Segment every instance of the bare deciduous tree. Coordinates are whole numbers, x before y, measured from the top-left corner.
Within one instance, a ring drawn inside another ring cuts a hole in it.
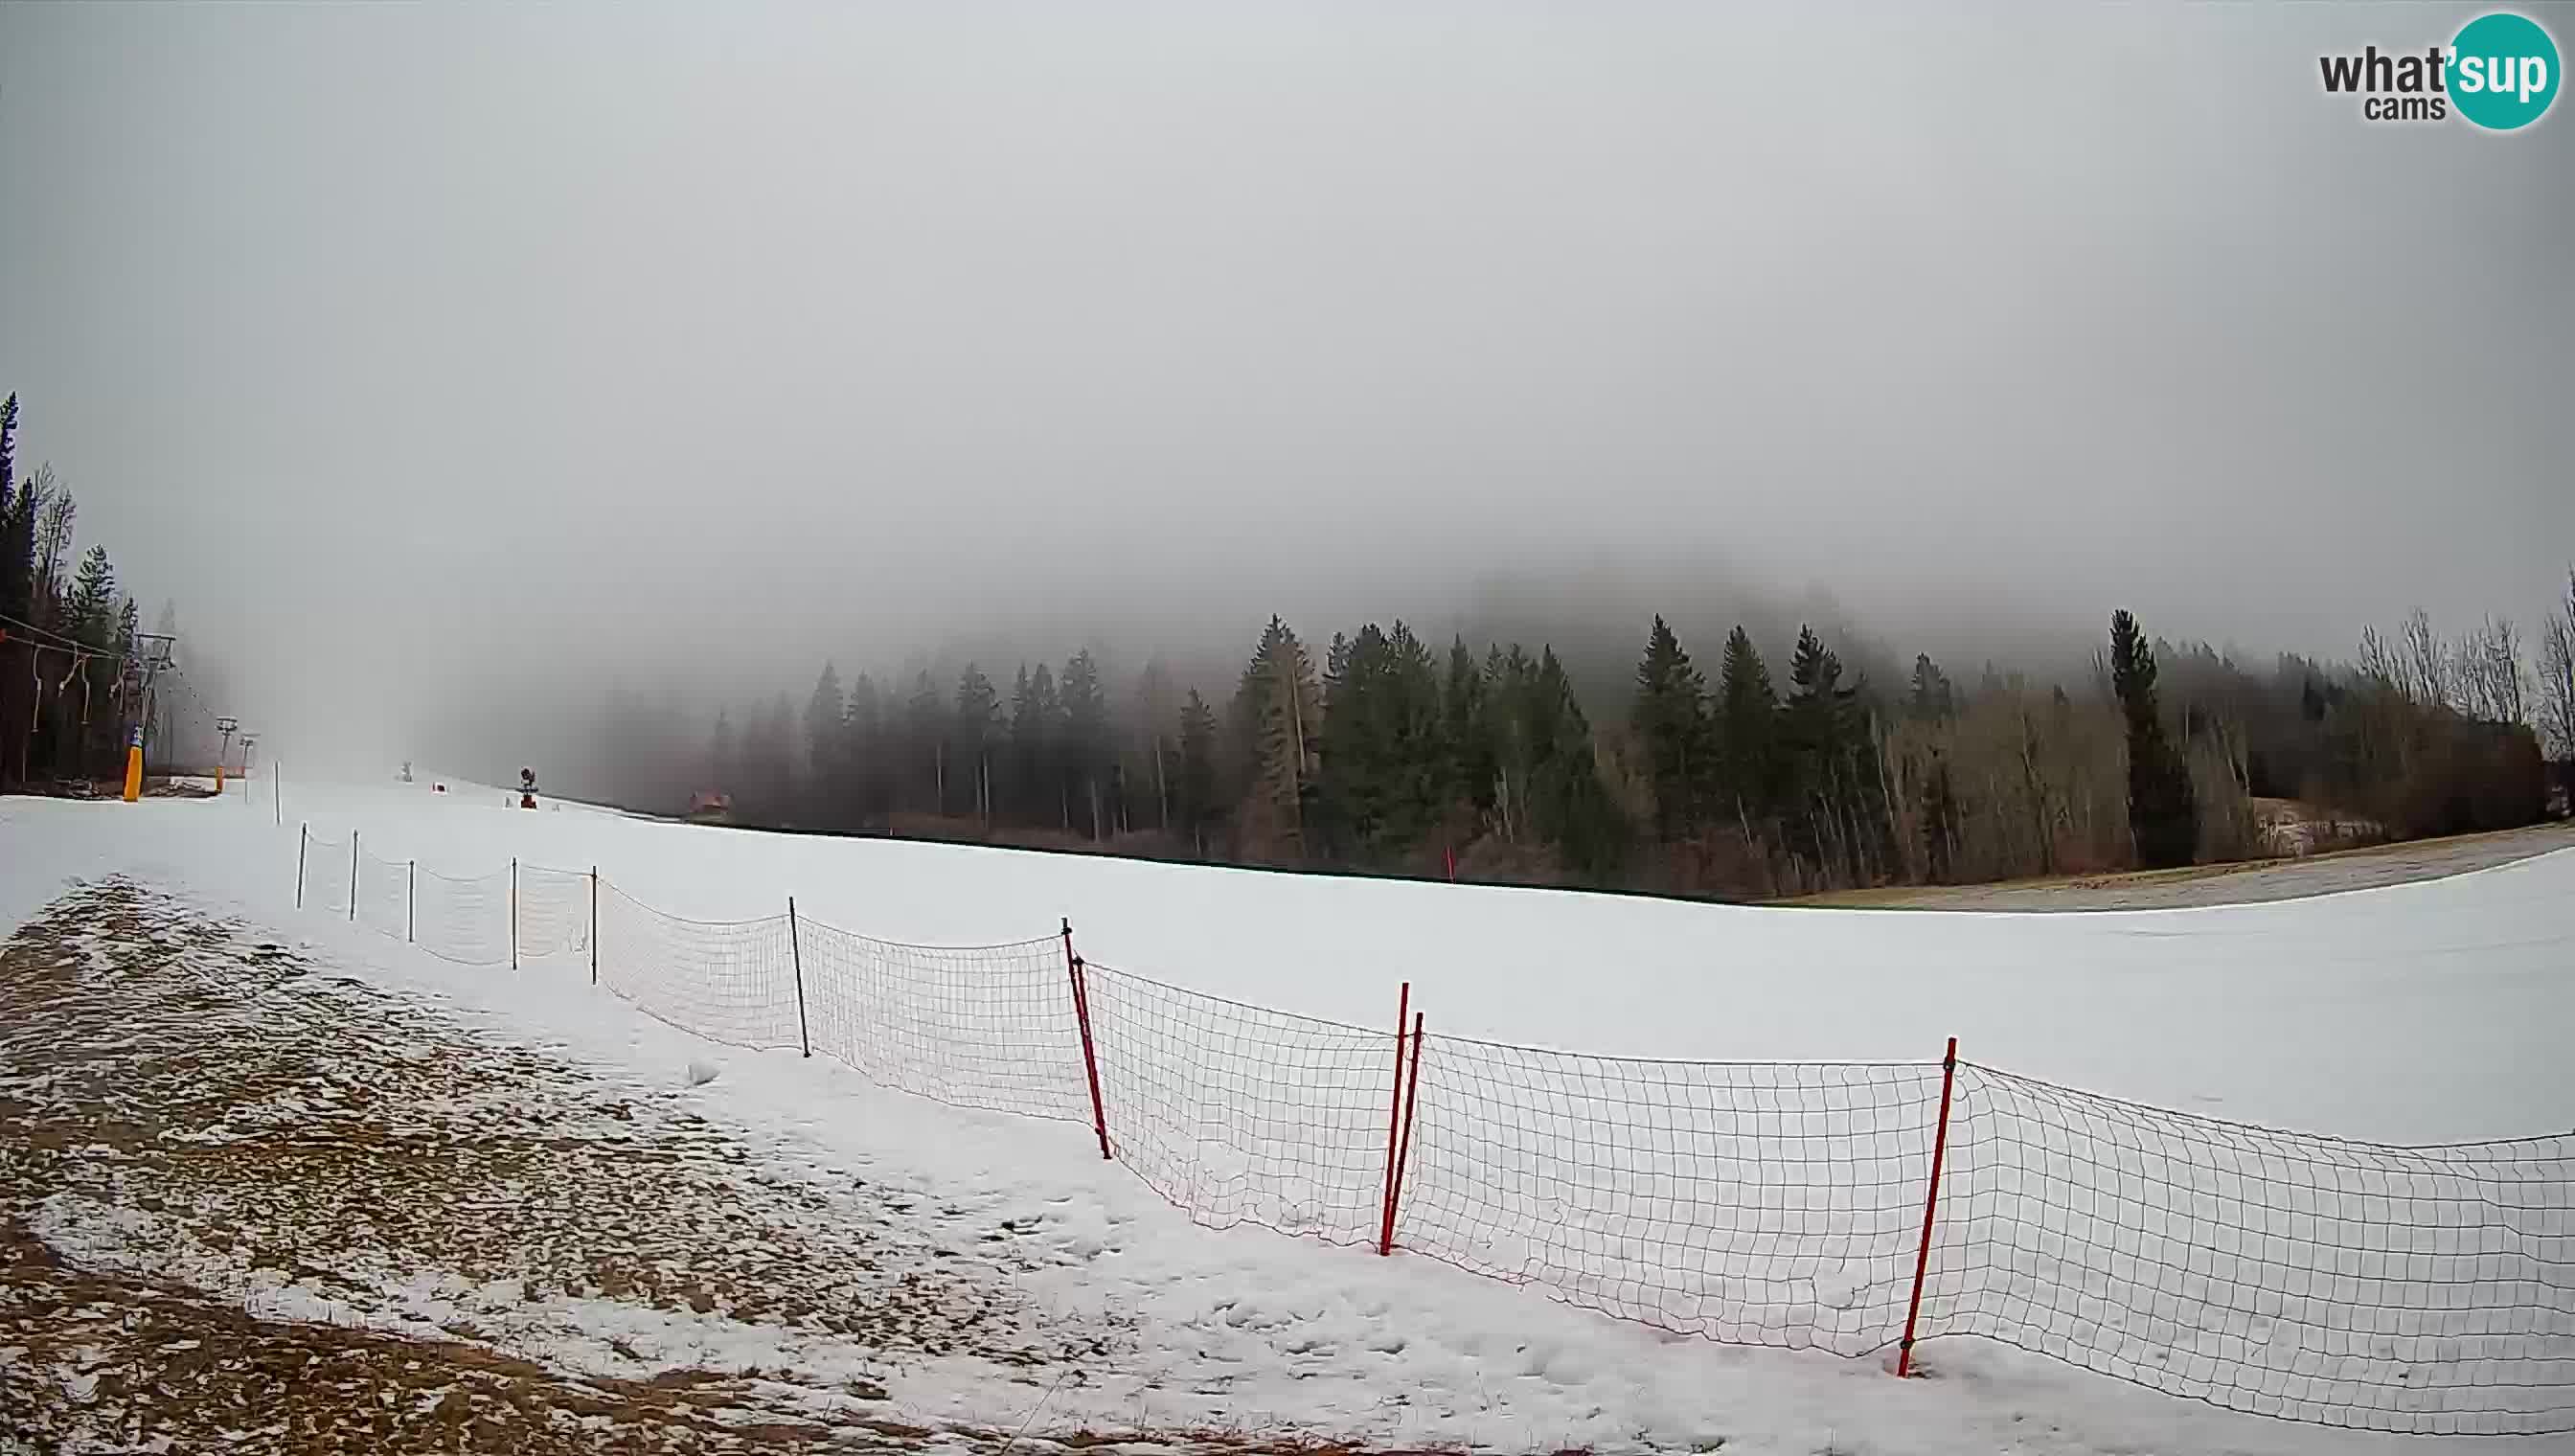
[[[2465,715],[2488,722],[2526,723],[2526,687],[2519,632],[2510,620],[2487,617],[2481,627],[2462,637],[2453,651],[2449,668],[2456,708]]]
[[[2433,630],[2427,612],[2418,606],[2409,614],[2400,628],[2401,656],[2398,665],[2400,686],[2411,700],[2432,708],[2454,708],[2448,648]]]
[[[2565,599],[2548,616],[2541,631],[2539,647],[2540,666],[2537,699],[2541,731],[2549,740],[2553,756],[2575,759],[2575,569],[2570,569]]]

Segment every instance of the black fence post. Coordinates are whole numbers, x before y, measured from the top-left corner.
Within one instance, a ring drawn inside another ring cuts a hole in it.
[[[788,898],[788,914],[791,943],[791,951],[800,1027],[800,1044],[803,1055],[810,1058],[810,1037],[801,968],[801,944],[794,898],[791,894]]]

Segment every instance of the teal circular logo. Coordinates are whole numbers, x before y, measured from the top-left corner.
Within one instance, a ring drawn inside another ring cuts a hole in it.
[[[2533,20],[2518,14],[2499,12],[2477,17],[2461,29],[2452,40],[2446,78],[2451,101],[2463,118],[2481,128],[2500,131],[2516,130],[2532,123],[2547,111],[2560,86],[2560,54],[2548,32]]]

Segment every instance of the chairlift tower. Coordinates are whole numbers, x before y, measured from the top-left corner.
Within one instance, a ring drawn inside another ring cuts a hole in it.
[[[140,798],[143,774],[145,726],[150,718],[151,695],[158,673],[172,666],[176,638],[172,635],[136,633],[134,653],[123,665],[129,680],[139,680],[140,693],[132,701],[134,715],[130,730],[123,799],[134,803]]]

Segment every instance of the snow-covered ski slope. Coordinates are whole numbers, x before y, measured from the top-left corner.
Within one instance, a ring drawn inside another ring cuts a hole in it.
[[[1264,1172],[1261,1151],[1357,1136],[1332,1174],[1353,1188],[1373,1173],[1367,1123],[1382,1116],[1382,1044],[1335,1046],[1143,979],[1342,1021],[1384,1025],[1400,978],[1444,1033],[1632,1056],[1917,1063],[1911,1067],[1692,1067],[1434,1042],[1443,1082],[1481,1111],[1473,1127],[1428,1100],[1406,1245],[1588,1307],[1682,1329],[1856,1353],[1883,1342],[1905,1285],[1941,1035],[1963,1037],[1963,1096],[1987,1111],[1962,1123],[1925,1312],[1930,1330],[1986,1332],[2164,1389],[2249,1409],[2405,1431],[2547,1430],[2575,1396],[2564,1139],[2411,1157],[2174,1118],[2021,1080],[2014,1072],[2177,1108],[2382,1142],[2493,1137],[2575,1126],[2575,1081],[2553,1049],[2570,1018],[2575,856],[2553,855],[2450,880],[2263,906],[2071,916],[1964,915],[1723,907],[1511,890],[1296,877],[951,847],[754,834],[656,823],[577,806],[525,813],[496,788],[414,785],[289,789],[281,830],[266,795],[217,803],[35,806],[45,822],[6,826],[13,852],[59,842],[67,869],[154,870],[265,909],[292,903],[301,824],[345,864],[355,830],[367,865],[397,862],[469,882],[523,864],[522,933],[558,961],[582,945],[583,878],[541,871],[597,864],[614,897],[596,932],[613,987],[682,1024],[725,998],[669,1000],[681,972],[720,973],[745,963],[727,948],[618,988],[615,967],[656,958],[655,912],[737,921],[777,915],[790,892],[812,919],[902,941],[989,942],[1043,935],[1062,914],[1109,973],[1113,1023],[1169,1025],[1190,1036],[1302,1037],[1287,1055],[1324,1101],[1350,1104],[1328,1130],[1258,1129],[1258,1088],[1208,1091],[1134,1075],[1169,1050],[1145,1040],[1111,1048],[1112,1102],[1225,1129],[1137,1140],[1136,1171],[1202,1219],[1207,1193]],[[350,912],[343,869],[307,864],[315,917]],[[354,906],[362,923],[393,924],[395,881],[371,869]],[[10,875],[0,909],[22,912],[55,875]],[[1587,1189],[1582,1174],[1606,1157],[1617,1176]],[[1340,1207],[1301,1229],[1331,1235]],[[1750,1320],[1696,1322],[1709,1306]]]
[[[2575,1128],[2575,1059],[2561,1053],[2575,1019],[2575,854],[2550,854],[2456,877],[2295,901],[2171,910],[2052,915],[1736,906],[1551,891],[1297,875],[939,844],[779,834],[662,822],[579,805],[519,811],[504,789],[448,780],[452,793],[434,796],[426,773],[413,785],[284,784],[282,850],[266,781],[247,800],[136,804],[151,830],[116,823],[117,840],[224,863],[247,895],[291,896],[296,827],[447,874],[479,875],[522,862],[599,872],[639,900],[671,914],[731,920],[782,913],[789,894],[814,918],[891,940],[980,944],[1046,935],[1069,917],[1091,959],[1214,994],[1331,1020],[1390,1026],[1398,982],[1409,979],[1433,1030],[1605,1054],[1767,1060],[1935,1060],[1951,1034],[1971,1061],[2171,1108],[2373,1141],[2415,1142],[2515,1135]]]

